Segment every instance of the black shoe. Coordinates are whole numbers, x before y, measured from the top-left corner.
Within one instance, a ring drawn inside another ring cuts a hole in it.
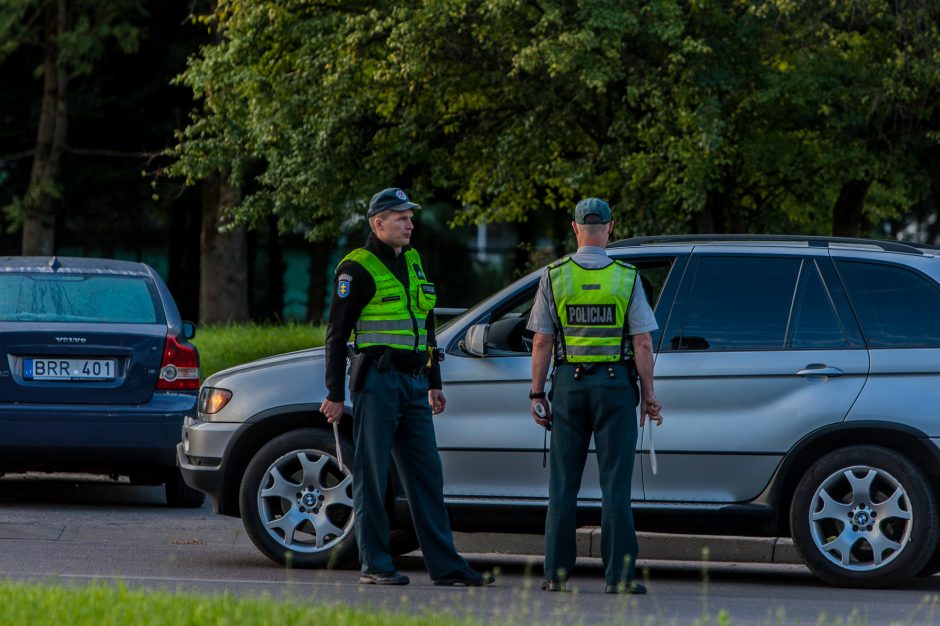
[[[369,572],[361,573],[359,584],[392,585],[408,585],[410,581],[408,577],[396,571],[391,572]]]
[[[643,595],[647,593],[645,586],[635,581],[632,581],[624,585],[607,585],[605,588],[605,593],[610,594],[624,594]]]
[[[546,580],[541,583],[541,588],[543,591],[556,592],[568,592],[565,582],[558,581],[552,580]]]
[[[433,585],[450,586],[459,585],[476,587],[489,585],[495,581],[495,577],[491,574],[487,572],[481,574],[469,567],[456,571],[433,581]]]

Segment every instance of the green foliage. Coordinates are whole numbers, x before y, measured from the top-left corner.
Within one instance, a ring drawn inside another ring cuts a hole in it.
[[[104,3],[97,0],[72,0],[66,4],[67,22],[63,36],[57,40],[59,59],[68,69],[71,77],[88,75],[105,52],[108,44],[113,42],[121,51],[128,53],[136,51],[139,42],[141,23],[147,15],[141,0],[110,0]],[[0,63],[22,45],[41,45],[43,36],[43,2],[39,0],[0,0]],[[41,67],[35,71],[41,74]]]
[[[200,326],[195,337],[192,341],[199,349],[201,365],[201,372],[203,379],[220,370],[269,356],[314,347],[318,347],[324,344],[326,327],[292,323],[283,325],[263,325],[257,324],[218,326]]]
[[[218,41],[203,48],[180,78],[204,103],[179,137],[173,174],[195,181],[214,172],[242,172],[239,164],[251,159],[260,172],[242,204],[229,210],[242,223],[255,224],[272,211],[285,229],[302,229],[313,239],[330,239],[348,218],[362,214],[363,204],[376,189],[393,184],[409,187],[421,201],[440,200],[462,205],[453,222],[521,221],[537,211],[569,210],[578,198],[592,194],[608,198],[628,225],[625,234],[695,230],[828,232],[834,203],[844,185],[856,179],[872,183],[867,216],[872,223],[898,213],[924,197],[925,153],[936,148],[940,94],[940,5],[914,0],[808,0],[587,1],[539,0],[421,0],[407,3],[373,0],[360,2],[220,0],[216,11],[203,19]]]
[[[480,622],[427,613],[412,616],[380,610],[362,610],[339,605],[312,605],[266,597],[256,598],[239,598],[227,593],[215,596],[202,597],[190,594],[155,591],[132,591],[122,584],[114,587],[102,584],[66,587],[57,585],[0,582],[0,624],[95,626],[223,626],[231,624],[250,626],[291,626],[329,624],[333,626],[393,626],[472,625]]]

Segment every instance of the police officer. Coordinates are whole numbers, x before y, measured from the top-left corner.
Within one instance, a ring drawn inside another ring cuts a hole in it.
[[[436,354],[433,309],[436,299],[434,286],[426,277],[420,256],[409,244],[413,227],[413,209],[421,208],[400,189],[390,187],[372,196],[367,214],[372,232],[364,246],[348,254],[337,267],[325,347],[327,398],[319,408],[332,424],[343,417],[345,368],[348,338],[355,331],[357,381],[351,379],[355,446],[353,496],[361,571],[360,584],[407,585],[410,579],[396,571],[390,552],[390,529],[385,500],[390,462],[393,457],[402,479],[419,543],[430,575],[435,584],[481,586],[493,582],[493,577],[475,572],[455,550],[443,497],[443,477],[431,415],[443,412],[445,401]]]
[[[573,225],[579,248],[576,253],[552,264],[543,275],[527,327],[533,332],[531,406],[535,422],[551,431],[549,504],[546,524],[545,591],[564,591],[575,564],[577,497],[592,433],[595,441],[602,494],[601,552],[605,566],[606,593],[646,593],[645,587],[634,579],[637,543],[631,507],[631,483],[638,430],[636,420],[636,372],[640,382],[640,427],[647,418],[661,424],[660,405],[654,394],[651,332],[658,327],[634,266],[608,257],[605,249],[614,226],[609,205],[601,199],[589,198],[577,203]],[[555,368],[552,380],[552,408],[547,403],[544,387],[554,345]]]

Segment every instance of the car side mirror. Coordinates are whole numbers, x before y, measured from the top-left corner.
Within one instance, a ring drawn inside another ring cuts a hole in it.
[[[182,323],[184,338],[187,340],[194,338],[196,334],[196,324],[193,322],[184,320]]]
[[[511,353],[521,353],[528,352],[523,338],[526,325],[526,319],[522,317],[516,318],[506,318],[498,320],[490,324],[485,340],[487,346],[492,352]]]
[[[473,325],[468,329],[464,339],[460,344],[461,348],[467,353],[474,356],[482,357],[486,357],[486,338],[489,328],[489,324],[482,323]]]

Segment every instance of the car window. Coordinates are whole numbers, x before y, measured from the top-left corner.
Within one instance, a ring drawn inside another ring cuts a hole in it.
[[[39,273],[0,273],[0,321],[10,322],[29,321],[151,324],[165,322],[165,317],[156,304],[155,288],[148,278],[141,276],[129,276]]]
[[[877,263],[839,260],[837,266],[868,344],[874,348],[907,347],[940,347],[940,290],[934,282],[908,269],[897,266]]]
[[[532,341],[533,333],[526,328],[529,314],[533,306],[537,287],[535,283],[506,304],[493,312],[487,334],[486,344],[488,353],[494,355],[530,354]]]
[[[809,259],[804,261],[800,283],[797,292],[791,324],[791,334],[790,347],[794,349],[825,349],[846,348],[848,344],[845,334],[836,313],[835,308],[824,285],[815,261]]]
[[[784,349],[789,316],[801,263],[800,259],[787,257],[719,256],[700,256],[691,274],[690,285],[683,298],[684,302],[675,323],[671,320],[663,350],[765,350]]]
[[[642,258],[644,259],[633,259],[625,257],[623,259],[637,268],[647,300],[651,308],[655,308],[661,294],[667,278],[675,260],[674,258],[654,259]]]

